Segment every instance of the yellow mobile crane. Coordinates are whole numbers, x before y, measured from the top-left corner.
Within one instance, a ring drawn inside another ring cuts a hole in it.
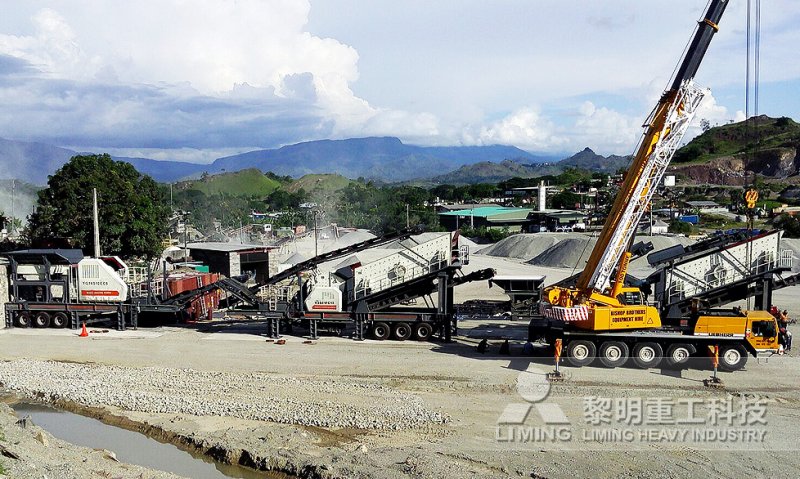
[[[619,299],[631,254],[628,250],[638,224],[706,92],[694,85],[693,78],[714,34],[718,31],[718,24],[729,0],[712,0],[704,18],[699,23],[692,41],[669,89],[662,96],[646,123],[646,128],[602,231],[586,265],[574,288],[552,287],[545,291],[545,299],[556,308],[578,308],[573,315],[579,318],[579,326],[592,330],[603,330],[657,328],[661,326],[660,317],[655,307],[636,305],[626,305]],[[612,284],[611,279],[615,267],[617,271]]]
[[[724,338],[726,343],[722,348],[722,365],[728,369],[737,369],[743,366],[748,352],[777,351],[776,322],[767,311],[750,311],[722,314],[696,314],[691,320],[681,321],[679,327],[662,326],[662,319],[657,308],[646,304],[639,289],[623,286],[630,257],[630,247],[636,228],[701,102],[706,92],[694,85],[693,79],[713,36],[718,30],[718,24],[729,0],[711,0],[704,17],[698,24],[692,40],[669,88],[664,93],[646,123],[645,130],[601,233],[585,267],[574,286],[551,286],[544,289],[539,311],[542,316],[566,325],[559,332],[550,327],[549,337],[563,336],[567,359],[574,365],[588,364],[597,355],[606,366],[618,366],[627,360],[631,351],[634,360],[640,367],[654,367],[666,351],[667,362],[676,365],[684,362],[710,339]]]

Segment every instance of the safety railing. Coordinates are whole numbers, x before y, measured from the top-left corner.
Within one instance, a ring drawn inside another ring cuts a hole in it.
[[[383,278],[376,282],[373,282],[368,279],[361,281],[348,295],[348,300],[353,301],[362,298],[371,294],[386,290],[400,284],[409,282],[421,277],[448,267],[448,261],[436,257],[425,265],[417,265],[410,268],[402,267],[402,275],[394,268],[387,273],[387,277]],[[395,270],[394,274],[390,273]]]
[[[785,249],[779,251],[777,256],[771,251],[764,251],[752,260],[749,269],[743,261],[736,267],[725,267],[718,258],[711,260],[712,270],[705,274],[703,278],[681,278],[673,281],[667,291],[668,302],[678,301],[688,297],[695,296],[720,287],[743,280],[749,277],[780,269],[792,269],[794,254],[792,250]]]

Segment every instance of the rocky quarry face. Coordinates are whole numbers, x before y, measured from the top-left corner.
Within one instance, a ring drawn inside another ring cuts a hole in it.
[[[760,151],[755,158],[751,159],[741,154],[716,158],[704,164],[675,165],[670,168],[670,173],[681,176],[684,183],[705,184],[717,184],[735,186],[741,186],[751,182],[754,174],[772,178],[785,178],[797,175],[800,168],[800,160],[797,153],[797,148],[789,147],[779,147]]]

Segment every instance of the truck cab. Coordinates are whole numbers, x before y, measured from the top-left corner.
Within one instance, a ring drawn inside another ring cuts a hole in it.
[[[748,311],[737,308],[731,310],[710,310],[700,314],[695,325],[694,336],[705,336],[723,338],[744,338],[744,344],[751,354],[756,355],[760,353],[775,353],[779,351],[778,338],[778,329],[777,320],[767,311]]]

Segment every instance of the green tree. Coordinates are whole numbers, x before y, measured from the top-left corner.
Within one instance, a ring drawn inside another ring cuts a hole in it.
[[[553,208],[562,209],[574,209],[576,205],[580,203],[581,199],[580,195],[579,195],[567,190],[565,190],[558,193],[551,198],[551,204]]]
[[[161,243],[166,231],[168,212],[164,190],[149,176],[140,174],[131,164],[114,160],[107,154],[97,155],[79,155],[72,158],[53,175],[49,177],[47,188],[39,192],[37,205],[29,220],[29,236],[31,240],[41,240],[51,238],[70,238],[75,245],[89,252],[93,249],[92,190],[97,189],[99,210],[100,242],[103,253],[118,255],[125,257],[154,255],[160,253]]]
[[[671,221],[668,230],[669,232],[673,233],[689,235],[693,233],[694,229],[692,224],[675,219]]]

